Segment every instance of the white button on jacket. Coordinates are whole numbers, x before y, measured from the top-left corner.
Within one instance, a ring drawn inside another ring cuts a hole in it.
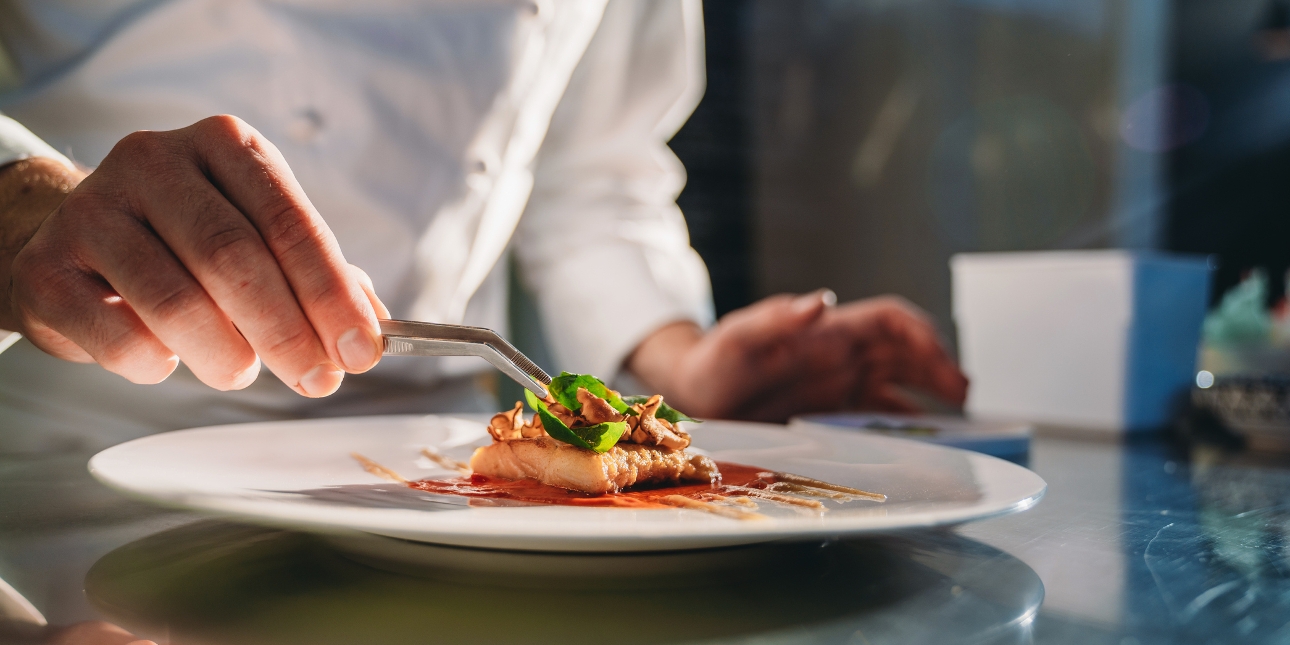
[[[693,110],[704,89],[701,11],[697,0],[653,1],[364,0],[0,0],[0,112],[0,163],[59,151],[83,165],[95,166],[121,137],[134,131],[178,128],[220,112],[240,116],[279,147],[308,195],[335,233],[348,260],[366,270],[395,317],[506,328],[506,253],[513,250],[562,368],[611,376],[629,351],[649,332],[673,320],[712,321],[707,271],[692,248],[675,198],[684,184],[684,170],[665,144]],[[0,422],[43,428],[51,414],[65,427],[86,415],[120,424],[122,433],[287,414],[286,389],[227,395],[197,391],[191,379],[154,389],[118,383],[120,377],[58,362],[21,342],[0,357]],[[429,385],[484,366],[454,360],[382,362],[376,376]],[[151,410],[140,417],[123,398],[146,397]],[[218,410],[225,401],[245,414],[195,413],[194,408]],[[49,411],[65,404],[82,411],[73,419]]]

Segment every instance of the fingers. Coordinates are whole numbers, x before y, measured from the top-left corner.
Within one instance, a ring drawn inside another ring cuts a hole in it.
[[[345,261],[333,235],[305,195],[279,151],[251,127],[232,117],[212,117],[186,129],[201,161],[215,185],[257,229],[331,361],[351,372],[365,372],[378,362],[381,352],[380,333],[374,306]]]
[[[120,296],[99,278],[88,273],[69,269],[45,260],[50,254],[30,253],[26,249],[15,258],[13,299],[26,334],[34,344],[53,355],[72,360],[90,359],[135,383],[150,384],[164,380],[178,366],[178,357],[155,336]],[[42,293],[33,293],[34,288],[42,289]]]
[[[113,242],[87,248],[89,264],[121,295],[151,332],[167,347],[174,351],[198,378],[209,386],[221,390],[242,389],[251,384],[259,374],[260,359],[229,318],[172,253],[136,219],[123,218],[109,223],[105,233]],[[149,280],[139,280],[135,276],[150,276]]]
[[[855,342],[856,362],[867,367],[866,381],[871,388],[885,382],[896,382],[923,389],[953,404],[961,405],[966,396],[967,380],[943,347],[933,325],[919,309],[901,299],[888,297],[863,301],[840,307],[833,311],[827,324],[842,325],[849,329]]]
[[[380,358],[374,305],[342,257],[326,226],[305,199],[280,154],[250,127],[231,117],[214,117],[175,133],[137,133],[121,141],[103,166],[119,154],[131,160],[154,159],[149,182],[133,194],[128,208],[143,218],[178,261],[157,274],[140,273],[139,263],[164,264],[163,252],[132,264],[117,257],[104,259],[124,265],[117,278],[144,284],[132,289],[112,281],[132,301],[139,297],[141,308],[153,309],[151,293],[166,294],[174,299],[155,305],[164,324],[169,308],[180,312],[167,316],[176,320],[174,339],[164,333],[168,342],[214,340],[205,347],[225,348],[211,356],[236,363],[246,377],[224,385],[238,387],[257,371],[244,346],[248,347],[282,380],[305,396],[326,396],[338,387],[345,371],[366,371]],[[216,364],[199,376],[213,384],[226,380],[227,366]],[[185,278],[184,270],[209,297],[203,299]],[[178,348],[186,361],[198,353]],[[192,327],[193,320],[201,320],[205,328]],[[211,305],[222,314],[211,316]]]
[[[898,310],[892,310],[884,320],[889,336],[904,341],[893,343],[893,347],[904,349],[905,356],[892,361],[896,367],[894,381],[900,383],[924,389],[948,402],[961,406],[966,398],[967,380],[941,343],[932,324],[923,317],[909,316]]]
[[[313,397],[326,396],[339,387],[344,372],[331,357],[296,300],[291,287],[257,231],[222,195],[195,175],[181,178],[189,188],[185,191],[154,191],[141,196],[141,210],[156,232],[217,307],[220,315],[231,322],[272,372],[303,395]],[[173,269],[165,274],[153,274],[140,289],[162,293],[184,294]],[[198,318],[200,298],[195,295],[179,295],[189,319]],[[204,339],[194,328],[178,332],[200,342]],[[138,267],[120,272],[140,284]],[[183,314],[173,322],[182,323]]]
[[[181,357],[201,380],[222,390],[246,386],[257,374],[260,361],[301,394],[321,397],[337,389],[345,371],[363,372],[379,361],[381,348],[377,313],[388,316],[366,275],[344,261],[334,237],[304,195],[279,152],[252,129],[233,117],[214,117],[177,132],[138,132],[120,141],[96,171],[76,188],[18,252],[9,290],[24,332],[46,351],[71,360],[95,360],[137,382],[155,382],[167,376]],[[26,274],[16,269],[25,255]]]

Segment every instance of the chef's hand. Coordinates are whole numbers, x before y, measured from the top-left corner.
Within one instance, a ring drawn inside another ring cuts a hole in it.
[[[831,291],[797,296],[774,296],[724,316],[713,329],[705,333],[692,323],[675,323],[658,330],[638,346],[626,365],[650,390],[660,392],[674,406],[696,417],[782,421],[797,413],[848,409],[917,412],[920,408],[904,394],[911,389],[924,392],[960,407],[966,396],[967,380],[941,345],[934,327],[923,312],[902,299],[891,297],[873,298],[833,308]]]
[[[87,621],[63,627],[43,626],[24,621],[9,620],[0,618],[0,642],[15,645],[158,645],[154,642],[137,637],[120,627],[103,621]]]
[[[256,377],[261,362],[288,385],[304,396],[325,396],[336,390],[345,374],[368,371],[381,357],[377,312],[386,315],[366,275],[346,262],[331,231],[306,197],[279,151],[253,128],[232,116],[214,116],[182,129],[165,132],[137,132],[122,139],[88,177],[45,158],[19,162],[0,169],[0,327],[19,332],[49,354],[72,361],[94,362],[138,384],[165,380],[181,359],[204,383],[221,390],[246,388]]]
[[[122,628],[106,622],[98,621],[89,621],[58,629],[51,629],[47,639],[40,641],[44,645],[157,645],[152,641],[138,638]]]

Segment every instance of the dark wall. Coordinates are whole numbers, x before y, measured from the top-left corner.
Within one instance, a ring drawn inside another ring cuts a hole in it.
[[[1204,130],[1198,138],[1172,151],[1169,162],[1170,204],[1165,246],[1176,251],[1217,254],[1219,268],[1212,297],[1217,298],[1251,268],[1264,267],[1271,277],[1270,301],[1284,294],[1284,275],[1290,264],[1290,7],[1283,1],[1253,0],[1182,0],[1175,4],[1171,72],[1174,82],[1195,90],[1205,114]],[[1185,115],[1174,114],[1175,122]]]
[[[752,299],[750,245],[751,208],[749,182],[751,152],[749,148],[749,109],[746,85],[747,64],[745,27],[749,3],[743,0],[711,0],[703,4],[706,35],[707,91],[695,112],[669,144],[687,168],[688,184],[677,201],[688,221],[692,244],[707,263],[711,275],[716,311],[720,315],[750,303]]]

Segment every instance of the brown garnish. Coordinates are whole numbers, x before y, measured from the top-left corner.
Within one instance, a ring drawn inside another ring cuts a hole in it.
[[[579,412],[589,425],[596,425],[601,423],[622,421],[624,417],[620,414],[605,400],[592,393],[585,388],[579,387],[575,395],[581,406]]]
[[[867,497],[863,497],[851,494],[785,482],[777,482],[772,484],[767,485],[766,490],[784,493],[790,493],[841,501],[852,501],[860,499],[872,499]]]
[[[701,511],[728,518],[743,520],[763,520],[768,518],[762,514],[719,505],[690,498],[679,495],[669,495],[657,498],[658,502],[682,508]]]
[[[637,412],[637,416],[627,417],[629,433],[632,442],[645,445],[657,445],[678,450],[682,450],[690,445],[690,436],[686,433],[675,428],[665,420],[659,419],[655,416],[663,400],[662,395],[654,395],[644,403],[633,406],[633,410]]]
[[[799,498],[770,491],[759,489],[732,486],[727,488],[751,497],[791,505],[811,508],[823,511],[828,511],[820,501]]]
[[[520,415],[522,411],[522,404],[518,401],[514,408],[508,411],[496,414],[490,419],[488,431],[496,441],[508,441],[521,438],[520,428],[523,422]]]
[[[521,426],[520,430],[522,437],[527,439],[540,437],[548,435],[547,434],[541,422],[539,415],[535,412],[529,422]]]
[[[428,447],[424,447],[421,451],[422,455],[443,468],[457,471],[464,476],[468,476],[472,473],[469,465],[463,462],[457,461],[441,454]]]
[[[581,418],[560,403],[552,402],[547,407],[549,412],[563,423],[570,428],[578,428],[593,424],[588,424],[585,419]]]
[[[841,493],[870,500],[882,502],[886,500],[886,495],[830,483],[790,473],[776,472],[772,475],[778,481],[796,485],[810,489],[819,489]]]
[[[354,452],[349,455],[357,461],[369,473],[392,482],[405,483],[409,481],[398,473],[375,462],[360,454]]]

